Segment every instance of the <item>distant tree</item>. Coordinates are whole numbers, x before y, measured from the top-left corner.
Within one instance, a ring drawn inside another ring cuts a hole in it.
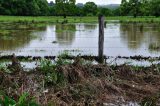
[[[75,4],[76,0],[58,0],[54,1],[56,2],[55,6],[56,4],[56,11],[57,15],[61,15],[64,16],[65,19],[67,15],[72,15],[74,12],[75,6],[76,8]]]
[[[26,15],[26,12],[28,9],[27,5],[26,0],[15,0],[13,4],[14,9],[13,7],[14,10],[12,11],[12,15],[22,15],[20,16],[25,15]]]
[[[153,0],[149,3],[151,3],[151,14],[157,17],[160,16],[160,0]]]
[[[5,9],[2,4],[3,3],[2,0],[0,0],[0,15],[4,15],[5,14],[4,10],[5,12]]]
[[[134,17],[138,17],[136,16],[140,13],[140,9],[141,1],[139,0],[132,0],[126,1],[128,0],[122,0],[120,7],[120,9],[121,15],[125,16],[126,15],[133,15]]]
[[[75,11],[75,16],[84,16],[83,9],[84,8],[80,7],[76,6]]]
[[[48,4],[47,0],[0,0],[0,15],[22,15],[27,16],[25,15],[30,16],[28,15],[32,16],[43,15],[47,15],[49,11]]]
[[[140,11],[140,7],[141,3],[140,0],[129,0],[129,3],[131,15],[132,13],[135,18],[136,18],[138,14]]]
[[[120,11],[120,7],[113,10],[113,16],[120,16],[121,15]]]
[[[76,9],[77,9],[75,4],[76,2],[76,0],[70,0],[69,7],[69,15],[72,16],[76,14]]]
[[[120,14],[123,16],[125,16],[129,14],[129,4],[127,0],[123,0],[121,1],[120,10]]]
[[[36,0],[27,0],[27,6],[26,4],[27,8],[26,15],[36,16],[40,14],[40,9],[38,3],[37,4]]]
[[[55,16],[56,15],[56,11],[55,6],[49,6],[49,15],[51,16]]]
[[[83,9],[84,15],[91,15],[94,16],[92,15],[97,15],[97,9],[98,9],[96,4],[93,2],[88,2],[84,5]]]
[[[151,5],[150,0],[141,0],[140,11],[140,15],[143,16],[147,16],[151,15],[150,11],[151,13]]]
[[[100,8],[98,9],[99,13],[100,14],[101,14],[105,16],[113,16],[113,10],[106,8]]]
[[[12,0],[1,0],[1,10],[0,11],[2,11],[2,13],[0,14],[5,15],[12,15],[12,8],[13,10],[12,6],[13,2]]]
[[[39,15],[44,15],[42,16],[47,15],[49,14],[49,6],[47,1],[45,0],[37,0],[37,2],[39,9],[40,12]]]

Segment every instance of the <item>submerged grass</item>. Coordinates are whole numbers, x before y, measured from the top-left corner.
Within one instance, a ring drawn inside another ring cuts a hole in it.
[[[153,43],[149,45],[149,49],[152,50],[160,50],[160,45],[157,43]]]
[[[9,35],[10,31],[6,30],[0,30],[0,36],[3,35]]]

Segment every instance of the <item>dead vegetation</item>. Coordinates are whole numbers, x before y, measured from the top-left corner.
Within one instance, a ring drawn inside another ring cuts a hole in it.
[[[99,65],[87,64],[81,64],[85,62],[78,58],[71,63],[61,58],[55,61],[55,63],[52,63],[48,60],[44,60],[46,61],[35,69],[34,69],[29,72],[25,72],[25,70],[20,67],[17,59],[13,56],[12,65],[7,66],[9,69],[13,69],[11,73],[7,73],[0,69],[0,92],[2,92],[9,97],[17,101],[24,92],[27,92],[30,96],[28,97],[33,97],[37,104],[42,105],[48,105],[52,106],[56,105],[69,106],[73,105],[85,106],[83,105],[89,106],[95,105],[100,106],[104,103],[124,104],[131,101],[139,103],[143,106],[147,103],[152,103],[152,106],[160,102],[160,75],[158,66],[142,67],[136,67],[126,65],[116,66],[112,66],[97,64]],[[1,102],[4,99],[0,98]]]

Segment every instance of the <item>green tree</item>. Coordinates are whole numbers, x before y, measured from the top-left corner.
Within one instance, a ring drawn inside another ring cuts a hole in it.
[[[134,15],[132,16],[137,17],[138,14],[139,16],[140,10],[141,3],[140,0],[132,0],[126,1],[128,0],[122,0],[120,7],[121,15],[124,15],[122,16],[127,15]]]
[[[151,3],[151,14],[157,17],[160,16],[160,0],[152,0]]]
[[[101,14],[105,16],[113,16],[113,10],[111,10],[107,8],[99,8],[99,10],[98,10],[100,14]]]
[[[49,15],[54,16],[56,15],[56,13],[55,10],[56,12],[55,6],[49,6]]]
[[[27,8],[28,6],[26,13],[26,15],[29,15],[36,16],[40,14],[40,9],[38,5],[36,0],[27,0]]]
[[[25,15],[27,9],[28,9],[26,5],[26,1],[24,0],[14,0],[13,4],[13,8],[14,7],[12,11],[12,15],[22,15],[20,16]]]
[[[0,0],[0,15],[4,15],[5,13],[4,14],[5,9],[2,4],[2,0]]]
[[[120,8],[116,8],[118,9],[114,9],[113,12],[113,16],[120,16],[121,15]]]
[[[49,9],[48,2],[45,0],[37,0],[37,3],[39,7],[39,11],[40,11],[39,15],[44,15],[42,16],[49,15]]]
[[[147,16],[151,15],[150,11],[151,11],[150,7],[151,9],[151,5],[149,0],[141,0],[140,13],[141,16]]]
[[[47,0],[0,0],[0,15],[25,15],[29,16],[29,15],[33,16],[42,15],[47,15],[49,11],[48,4]]]
[[[57,0],[55,1],[56,3],[56,11],[57,15],[65,16],[64,17],[65,19],[67,15],[72,15],[76,6],[75,7],[76,0]]]
[[[137,17],[137,16],[140,11],[140,4],[141,6],[140,0],[130,0],[129,3],[131,15],[132,13],[135,18]]]
[[[88,2],[84,5],[83,9],[84,15],[91,15],[93,16],[97,15],[97,9],[98,9],[96,4],[93,2]]]
[[[11,11],[13,7],[12,8],[13,4],[13,0],[1,0],[1,7],[2,15],[12,15],[12,12]]]
[[[122,0],[121,2],[120,9],[120,14],[123,16],[127,16],[129,13],[129,4],[126,0]]]

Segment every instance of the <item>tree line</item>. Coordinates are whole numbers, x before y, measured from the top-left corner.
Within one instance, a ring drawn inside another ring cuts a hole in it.
[[[101,10],[94,2],[88,2],[85,4],[81,6],[77,6],[76,4],[76,0],[55,0],[55,3],[52,2],[48,3],[47,0],[0,0],[0,15],[7,15],[24,16],[96,16],[99,10]],[[101,11],[105,11],[106,15],[110,15],[110,10],[106,8],[105,8]]]
[[[125,16],[135,16],[133,17],[142,16],[156,16],[156,17],[160,16],[160,0],[122,0],[119,10],[120,10],[120,15]]]
[[[49,14],[49,10],[48,3],[46,0],[0,0],[0,15],[12,15],[27,16],[45,15],[48,15]]]
[[[160,0],[122,0],[121,4],[118,8],[112,9],[110,9],[106,7],[102,7],[98,6],[93,2],[88,2],[83,5],[76,5],[76,0],[55,0],[55,3],[52,2],[48,3],[47,0],[0,0],[0,15],[8,15],[27,16],[65,16],[63,17],[70,16],[97,16],[98,14],[102,14],[106,16],[135,16],[133,17],[142,16],[159,16],[160,14],[160,8],[159,3],[160,5]]]

